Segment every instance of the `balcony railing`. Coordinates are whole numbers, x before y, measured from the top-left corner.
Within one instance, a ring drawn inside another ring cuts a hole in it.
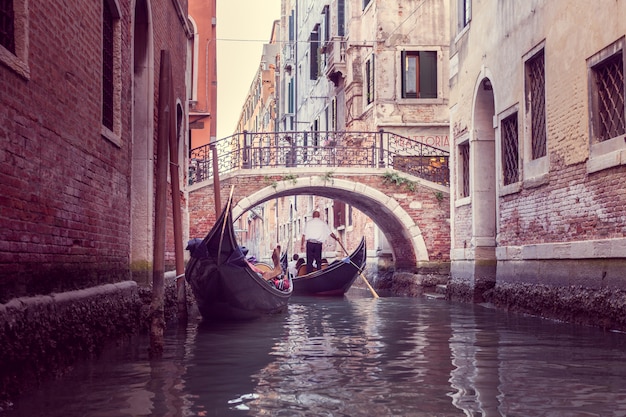
[[[449,152],[400,135],[384,131],[372,132],[338,132],[334,131],[300,132],[244,132],[216,141],[214,145],[217,151],[217,163],[220,175],[237,170],[283,167],[288,168],[319,168],[320,170],[339,167],[365,168],[389,168],[404,172],[445,186],[449,186]],[[205,145],[191,150],[189,180],[190,184],[201,182],[212,178],[213,156],[211,145]]]

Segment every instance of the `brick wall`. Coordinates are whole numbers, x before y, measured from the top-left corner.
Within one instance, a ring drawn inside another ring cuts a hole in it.
[[[120,1],[122,33],[121,70],[121,147],[101,136],[101,2],[74,2],[70,8],[62,0],[51,0],[43,2],[29,2],[29,43],[28,62],[31,78],[26,79],[7,67],[0,64],[0,303],[13,297],[63,291],[129,279],[130,224],[131,120],[132,110],[131,17],[130,0]],[[171,1],[152,1],[155,32],[154,46],[158,60],[160,48],[173,50],[172,61],[175,67],[184,68],[185,38]],[[184,69],[174,69],[176,95],[185,98]]]
[[[560,173],[551,177],[551,181],[542,187],[525,189],[519,194],[502,199],[500,206],[501,217],[500,222],[500,244],[506,246],[541,243],[568,242],[572,241],[617,238],[626,236],[626,225],[624,221],[624,207],[626,203],[626,196],[622,191],[626,186],[626,167],[622,166],[592,174],[586,176],[586,163],[567,166],[562,161],[553,159],[554,171]]]

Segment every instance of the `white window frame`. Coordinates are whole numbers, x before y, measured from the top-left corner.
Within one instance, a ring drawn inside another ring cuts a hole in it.
[[[617,166],[626,165],[626,133],[613,138],[599,142],[594,139],[594,132],[593,119],[598,115],[593,113],[596,110],[593,104],[596,92],[595,87],[593,67],[614,56],[620,52],[622,53],[623,65],[623,71],[626,71],[626,52],[625,48],[626,42],[624,36],[587,59],[589,107],[589,158],[587,162],[587,171],[590,173]]]

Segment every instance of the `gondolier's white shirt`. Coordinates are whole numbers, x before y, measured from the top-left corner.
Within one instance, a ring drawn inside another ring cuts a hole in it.
[[[304,232],[305,239],[308,241],[314,241],[320,243],[325,242],[332,232],[327,223],[317,217],[313,218],[306,222]]]

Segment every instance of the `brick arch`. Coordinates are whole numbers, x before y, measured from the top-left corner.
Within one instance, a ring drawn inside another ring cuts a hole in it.
[[[301,194],[310,194],[343,201],[358,209],[372,219],[385,235],[391,247],[395,270],[413,270],[425,262],[450,262],[450,204],[448,188],[404,173],[399,173],[415,185],[414,190],[385,180],[386,174],[398,172],[390,168],[370,168],[366,169],[338,168],[332,172],[332,176],[320,175],[320,171],[292,169],[288,170],[266,168],[259,170],[240,170],[226,174],[220,180],[220,197],[222,204],[226,204],[232,185],[233,199],[233,216],[237,218],[250,209],[262,203],[275,198]],[[210,230],[217,216],[214,199],[215,184],[206,181],[190,186],[188,190],[189,224],[189,236],[203,236]]]
[[[391,247],[395,265],[399,268],[410,268],[415,266],[418,261],[429,261],[428,250],[420,229],[411,217],[394,198],[390,197],[370,186],[357,182],[345,179],[334,179],[330,181],[324,181],[320,176],[312,176],[279,183],[274,186],[266,186],[236,202],[233,208],[233,217],[237,218],[250,209],[261,203],[275,198],[301,194],[312,194],[323,197],[340,199],[358,209],[368,216],[375,222],[385,235]]]

